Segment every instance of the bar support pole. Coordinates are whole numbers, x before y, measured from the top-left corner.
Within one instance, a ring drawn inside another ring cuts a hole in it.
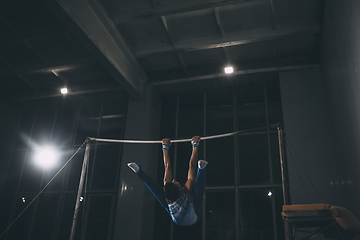
[[[90,148],[90,144],[88,140],[86,142],[86,146],[82,168],[80,179],[77,196],[73,219],[71,231],[70,240],[74,240],[78,213],[79,212],[80,200],[82,193],[84,183],[85,179],[86,170],[89,159]]]

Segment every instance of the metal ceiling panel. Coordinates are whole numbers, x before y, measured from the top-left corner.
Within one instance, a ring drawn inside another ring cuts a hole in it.
[[[117,25],[119,32],[121,33],[130,49],[142,49],[162,45],[168,45],[170,46],[169,42],[169,38],[166,32],[164,27],[163,27],[159,18],[155,18],[144,21],[128,22]]]
[[[219,9],[219,13],[223,26],[225,35],[248,31],[250,30],[253,31],[257,29],[268,29],[272,28],[271,17],[271,10],[270,1],[257,1],[251,4],[235,5],[233,8],[232,5],[220,8]]]
[[[172,15],[166,17],[168,24],[169,31],[177,43],[179,41],[184,41],[197,39],[202,38],[200,39],[206,38],[219,37],[215,15],[212,9],[206,9],[208,10],[203,10],[184,13]]]

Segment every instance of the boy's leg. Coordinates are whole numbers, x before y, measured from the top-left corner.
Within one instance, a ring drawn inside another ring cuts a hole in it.
[[[198,166],[197,175],[194,188],[194,204],[195,212],[198,217],[198,221],[202,216],[203,204],[203,199],[205,186],[206,180],[206,168],[207,162],[203,160],[199,160],[201,161],[198,161]]]
[[[162,188],[149,176],[142,170],[140,166],[135,163],[128,163],[128,167],[132,169],[137,175],[145,184],[148,188],[153,194],[159,202],[166,210],[169,214],[169,211],[164,192],[163,188]]]

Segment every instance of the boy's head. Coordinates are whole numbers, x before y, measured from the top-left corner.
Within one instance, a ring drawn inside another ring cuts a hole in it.
[[[164,186],[164,190],[166,199],[167,199],[172,202],[174,202],[178,200],[181,194],[181,186],[177,181],[173,180],[172,182],[166,182]]]

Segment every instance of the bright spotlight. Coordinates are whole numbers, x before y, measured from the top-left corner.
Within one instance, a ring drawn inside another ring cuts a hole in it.
[[[269,191],[267,195],[269,196],[267,197],[271,197],[273,193],[270,191]]]
[[[37,149],[36,150],[35,155],[35,159],[34,159],[36,164],[44,168],[50,168],[56,165],[56,164],[58,160],[58,152],[53,148],[49,146],[45,146],[47,147],[40,147]]]
[[[67,88],[62,88],[61,91],[62,94],[67,94],[68,92]]]
[[[230,74],[233,73],[233,67],[225,67],[225,69],[224,69],[226,74]]]

